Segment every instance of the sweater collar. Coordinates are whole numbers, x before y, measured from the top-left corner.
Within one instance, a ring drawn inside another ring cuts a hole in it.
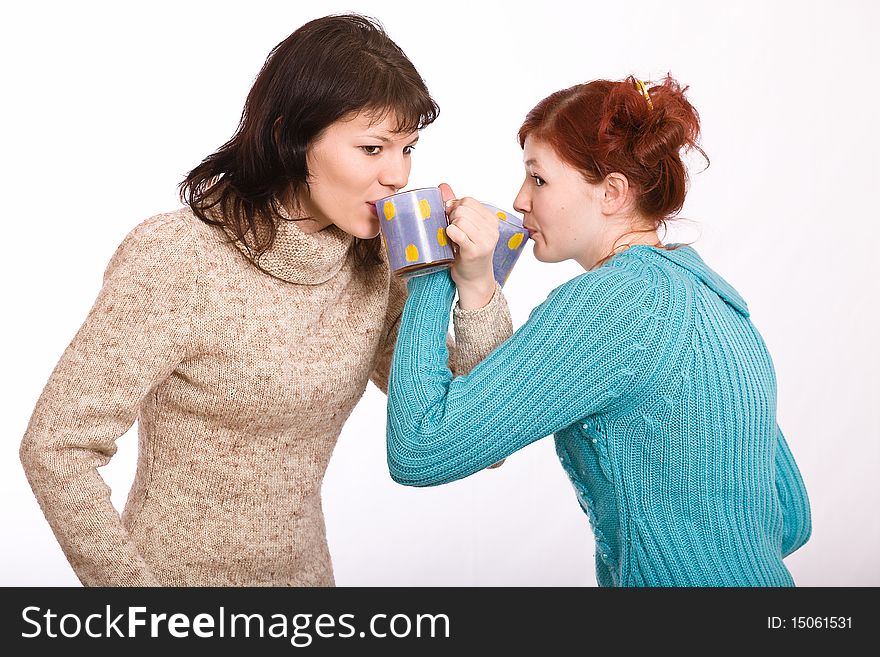
[[[688,271],[720,297],[724,301],[745,317],[749,317],[749,312],[746,302],[738,292],[724,279],[706,265],[695,249],[687,245],[671,244],[667,246],[677,248],[660,248],[647,245],[636,245],[627,250],[637,250],[667,260]]]
[[[347,256],[354,241],[354,237],[332,224],[326,228],[314,233],[305,233],[283,205],[278,204],[281,220],[277,222],[277,234],[272,246],[257,258],[252,257],[245,246],[236,240],[236,245],[258,268],[272,276],[290,283],[309,285],[316,285],[326,282],[339,272],[346,260]]]

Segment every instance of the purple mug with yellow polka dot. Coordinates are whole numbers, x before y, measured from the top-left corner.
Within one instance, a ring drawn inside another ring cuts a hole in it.
[[[447,268],[454,262],[454,254],[445,232],[448,224],[440,188],[430,188],[421,188],[398,193],[375,201],[382,238],[388,257],[391,270],[399,276],[406,277],[425,274]]]
[[[523,227],[521,219],[516,215],[483,202],[483,205],[495,213],[499,220],[499,238],[493,256],[493,270],[494,276],[499,285],[503,286],[522,252],[528,239],[528,231]]]

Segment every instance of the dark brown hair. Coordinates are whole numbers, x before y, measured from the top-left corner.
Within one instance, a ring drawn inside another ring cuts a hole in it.
[[[191,171],[180,185],[180,197],[203,222],[223,227],[234,241],[238,241],[256,258],[272,246],[281,217],[278,205],[286,201],[294,202],[309,191],[308,148],[330,124],[356,112],[371,112],[378,121],[390,114],[395,117],[400,133],[412,132],[433,123],[440,111],[412,63],[374,19],[354,14],[320,17],[300,27],[270,52],[247,97],[238,128],[230,140]],[[354,249],[358,264],[369,265],[380,263],[380,239],[354,240]]]
[[[622,81],[597,80],[552,93],[529,112],[517,136],[522,147],[529,135],[549,144],[563,161],[579,170],[587,181],[593,184],[601,182],[609,173],[616,172],[623,174],[635,192],[637,210],[653,223],[645,232],[656,230],[681,210],[686,196],[688,173],[681,156],[682,152],[695,148],[709,164],[708,158],[698,143],[700,124],[698,112],[684,95],[687,90],[669,75],[660,83],[646,86],[647,99],[632,76]]]

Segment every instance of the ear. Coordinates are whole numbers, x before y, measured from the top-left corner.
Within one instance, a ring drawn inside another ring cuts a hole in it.
[[[629,194],[629,185],[628,180],[623,174],[616,172],[612,172],[606,176],[602,184],[602,214],[611,215],[617,214],[623,210],[628,200]]]

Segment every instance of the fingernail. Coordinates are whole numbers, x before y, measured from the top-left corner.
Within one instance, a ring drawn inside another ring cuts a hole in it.
[[[445,202],[445,207],[449,208],[452,204],[453,203],[453,199],[450,199]]]

